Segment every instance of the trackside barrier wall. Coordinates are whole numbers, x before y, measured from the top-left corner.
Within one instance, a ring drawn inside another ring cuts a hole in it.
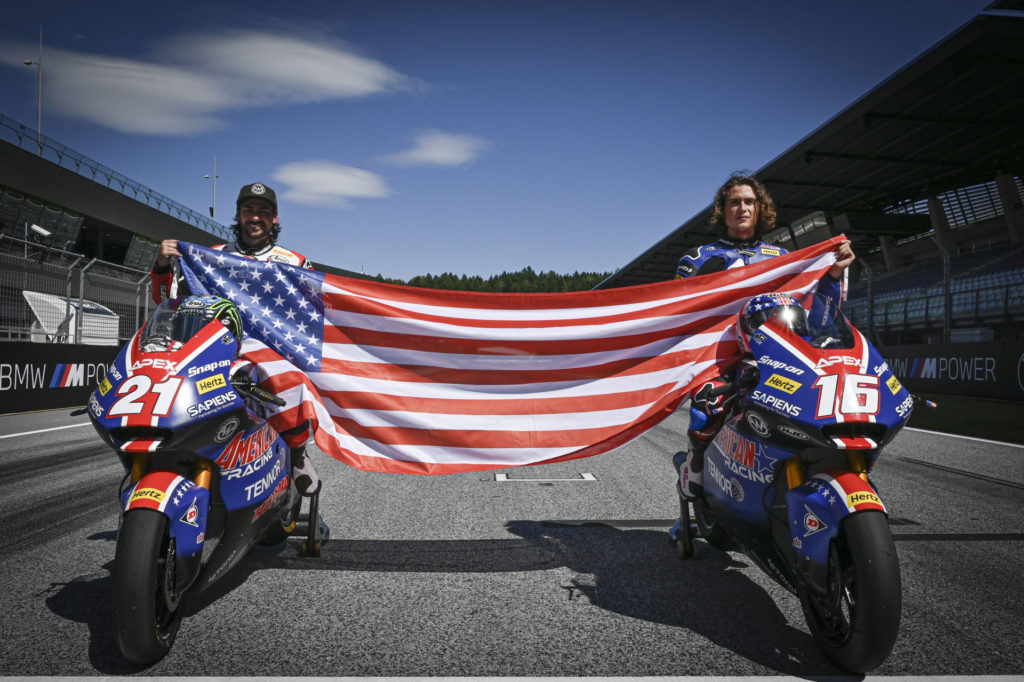
[[[1024,402],[1024,342],[1003,343],[997,342],[885,346],[882,353],[893,372],[912,392],[934,393],[974,397],[996,398]]]
[[[0,347],[0,414],[8,414],[60,408],[73,408],[85,405],[91,392],[105,375],[109,365],[121,347],[113,346],[19,342],[1,342]]]

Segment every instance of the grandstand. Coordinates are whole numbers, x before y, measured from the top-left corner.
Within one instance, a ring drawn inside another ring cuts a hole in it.
[[[1024,15],[1018,2],[997,2],[755,173],[776,200],[779,226],[765,238],[792,250],[844,233],[852,240],[858,259],[850,270],[851,282],[846,309],[852,320],[880,346],[953,342],[1024,342],[1024,88]],[[600,289],[672,279],[679,256],[689,248],[715,239],[710,205],[604,281]]]
[[[844,233],[852,240],[858,259],[850,269],[849,297],[844,307],[854,323],[870,337],[909,384],[937,391],[1024,401],[1024,25],[1024,5],[1018,0],[1000,0],[754,173],[775,198],[779,225],[766,239],[792,250]],[[38,342],[44,329],[50,342],[83,339],[82,329],[69,329],[72,308],[85,311],[91,301],[118,316],[122,342],[148,313],[148,276],[159,239],[172,237],[204,245],[230,240],[230,229],[45,136],[37,140],[35,131],[0,114],[0,340]],[[597,286],[611,288],[672,279],[680,254],[715,237],[708,206]],[[40,320],[27,303],[23,292],[62,297],[67,302],[59,320]],[[357,278],[363,275],[318,262],[318,269]],[[956,367],[982,366],[987,370],[968,377]]]

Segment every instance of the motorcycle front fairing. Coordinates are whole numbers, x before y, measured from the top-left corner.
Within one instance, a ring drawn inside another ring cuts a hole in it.
[[[886,510],[866,477],[881,451],[908,420],[914,401],[873,346],[833,308],[823,324],[795,331],[772,319],[760,327],[751,338],[751,350],[758,363],[758,384],[741,392],[736,410],[707,450],[704,484],[708,505],[718,520],[727,522],[739,544],[750,543],[755,553],[772,555],[791,550],[797,567],[812,587],[824,587],[830,544],[845,517],[862,510]],[[786,461],[798,461],[801,475],[790,483]],[[772,549],[764,543],[764,521],[772,523]],[[812,301],[810,318],[824,319]]]

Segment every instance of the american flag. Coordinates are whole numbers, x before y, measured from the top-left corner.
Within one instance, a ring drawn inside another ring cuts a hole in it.
[[[733,323],[744,302],[755,294],[782,290],[799,296],[813,289],[834,262],[839,237],[774,259],[711,275],[618,289],[548,294],[477,293],[428,290],[341,277],[273,262],[260,262],[182,242],[181,268],[191,292],[218,294],[236,303],[247,327],[242,356],[259,365],[264,387],[287,400],[269,419],[281,431],[311,419],[315,442],[327,454],[363,471],[426,474],[446,474],[552,462],[601,454],[630,441],[665,418],[703,382],[731,368],[739,360]]]

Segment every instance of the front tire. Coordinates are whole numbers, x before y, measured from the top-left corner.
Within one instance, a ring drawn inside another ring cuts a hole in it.
[[[799,590],[807,624],[815,640],[830,660],[852,673],[865,674],[880,666],[892,651],[897,637],[901,616],[902,592],[898,558],[885,513],[878,511],[865,511],[846,517],[830,551],[827,595],[812,593],[804,586]]]
[[[148,665],[156,662],[166,655],[174,642],[183,614],[181,595],[175,591],[175,542],[167,535],[168,519],[159,512],[147,509],[137,509],[126,513],[118,538],[112,575],[113,581],[112,609],[115,638],[123,655],[128,661],[140,665]]]

